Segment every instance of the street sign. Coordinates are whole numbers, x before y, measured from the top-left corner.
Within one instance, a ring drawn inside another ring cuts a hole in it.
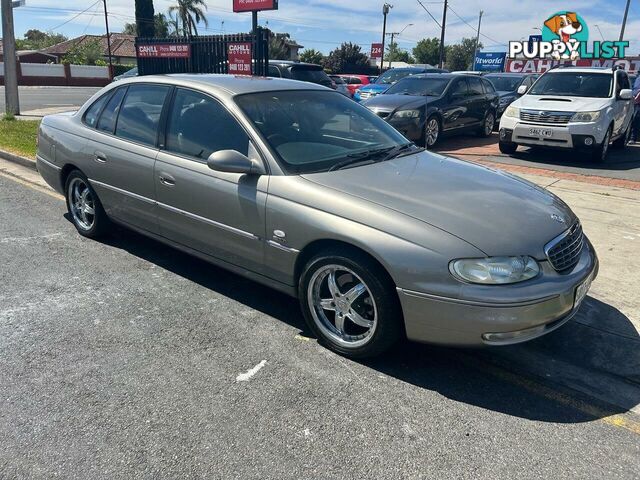
[[[233,0],[233,12],[250,12],[264,10],[278,10],[278,0]]]
[[[227,48],[228,66],[228,74],[245,75],[252,75],[252,46],[250,42],[243,42],[241,43],[229,43]]]
[[[137,45],[137,56],[141,58],[191,58],[191,48],[190,44],[167,43],[169,44],[153,44]]]
[[[371,48],[370,58],[373,59],[378,59],[382,58],[383,44],[381,43],[372,43]]]
[[[477,52],[475,56],[474,67],[474,71],[495,71],[502,72],[504,69],[506,54],[506,52]]]

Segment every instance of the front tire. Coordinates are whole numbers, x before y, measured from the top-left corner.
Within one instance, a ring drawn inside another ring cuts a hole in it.
[[[506,154],[511,154],[515,153],[518,147],[517,143],[499,141],[499,149],[501,153]]]
[[[425,124],[424,139],[424,144],[425,148],[430,149],[434,147],[438,142],[440,138],[441,134],[441,127],[440,122],[437,116],[431,115],[427,120]]]
[[[628,127],[623,136],[614,141],[611,146],[613,148],[621,150],[626,148],[630,141],[632,130],[633,122],[631,122]]]
[[[306,265],[300,278],[298,293],[303,313],[307,324],[322,344],[342,355],[352,358],[363,358],[377,356],[389,349],[398,341],[402,333],[402,317],[395,287],[384,270],[366,255],[358,251],[344,248],[337,248],[319,254],[310,259]]]
[[[482,126],[478,129],[478,136],[484,138],[489,137],[492,135],[496,122],[495,117],[495,113],[492,111],[488,111],[485,116]]]
[[[85,237],[94,239],[104,235],[108,229],[109,225],[109,220],[96,193],[91,186],[86,176],[78,170],[74,170],[68,175],[65,185],[65,193],[67,208],[72,221],[79,234]]]
[[[611,126],[606,133],[602,143],[594,148],[592,152],[592,161],[599,163],[606,163],[607,157],[612,130]]]

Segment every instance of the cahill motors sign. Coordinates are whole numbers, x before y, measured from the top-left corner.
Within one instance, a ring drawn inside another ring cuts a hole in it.
[[[137,46],[137,56],[140,58],[190,58],[191,54],[191,48],[190,44],[184,44],[171,43],[167,44],[146,44]]]
[[[278,0],[233,0],[233,12],[244,12],[266,10],[278,10]]]
[[[531,42],[520,41],[510,42],[508,56],[510,58],[523,57],[527,59],[538,59],[551,58],[555,60],[602,59],[625,58],[625,51],[629,46],[629,41],[597,41],[589,42],[589,30],[586,22],[578,13],[569,11],[560,11],[547,18],[543,23],[541,41]]]

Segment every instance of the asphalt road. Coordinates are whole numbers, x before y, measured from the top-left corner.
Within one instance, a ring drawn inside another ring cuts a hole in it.
[[[520,371],[515,359],[526,359],[531,350],[507,348],[513,359],[500,362],[495,354],[408,344],[376,361],[354,362],[331,353],[308,337],[295,300],[122,229],[101,243],[79,237],[65,215],[64,201],[53,194],[7,175],[0,175],[0,420],[0,478],[8,478],[310,478],[334,479],[537,478],[636,478],[640,469],[640,424],[623,409],[605,407],[573,391]],[[579,344],[581,334],[573,323],[537,342],[538,349],[551,348],[559,356],[568,334]],[[237,381],[254,367],[258,370],[246,381]],[[589,308],[601,308],[592,299]]]
[[[26,114],[35,110],[49,109],[72,110],[76,109],[83,105],[93,94],[101,89],[97,87],[19,87],[19,96],[21,113]],[[0,85],[0,111],[4,113],[5,105],[5,94],[4,87]]]

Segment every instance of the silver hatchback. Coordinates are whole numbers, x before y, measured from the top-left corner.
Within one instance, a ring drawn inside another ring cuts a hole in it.
[[[419,149],[372,112],[326,87],[288,80],[214,75],[175,75],[127,79],[104,88],[76,113],[46,116],[40,127],[37,166],[46,181],[66,196],[68,209],[79,234],[93,238],[108,232],[113,221],[298,298],[307,324],[324,344],[346,356],[361,357],[382,353],[403,336],[416,341],[465,346],[510,344],[538,337],[562,325],[575,314],[597,272],[598,259],[573,212],[553,194],[516,177]]]

